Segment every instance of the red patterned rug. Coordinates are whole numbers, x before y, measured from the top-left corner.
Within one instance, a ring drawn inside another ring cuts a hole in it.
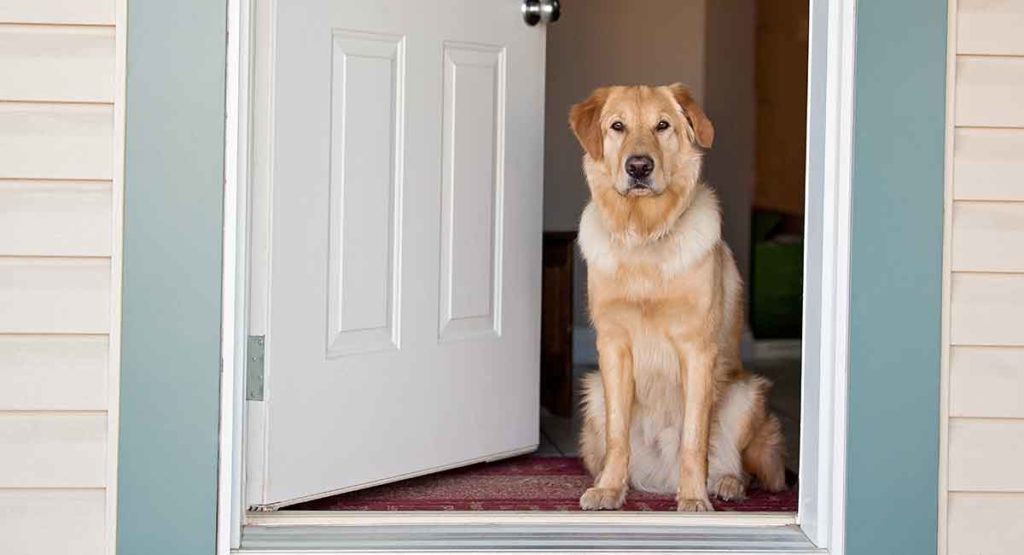
[[[287,510],[431,511],[579,511],[578,499],[592,481],[578,459],[573,457],[542,457],[529,455],[493,463],[480,464],[291,506]],[[745,500],[728,502],[712,500],[718,511],[776,512],[795,512],[797,508],[797,494],[795,484],[779,494],[752,489]],[[676,505],[674,497],[630,490],[623,511],[673,511]]]

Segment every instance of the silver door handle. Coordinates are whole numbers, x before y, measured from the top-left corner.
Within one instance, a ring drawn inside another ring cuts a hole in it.
[[[550,24],[556,22],[560,17],[560,4],[559,0],[524,0],[521,7],[523,18],[526,24],[530,26],[534,26],[541,22]]]

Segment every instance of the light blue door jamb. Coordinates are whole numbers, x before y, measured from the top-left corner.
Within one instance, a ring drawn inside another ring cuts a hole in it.
[[[213,554],[215,543],[221,315],[221,284],[226,24],[226,0],[128,0],[127,39],[126,144],[122,346],[118,474],[117,551],[120,555]]]
[[[851,278],[849,357],[846,538],[848,555],[934,555],[937,549],[940,354],[944,172],[947,4],[945,0],[859,0],[857,8],[857,34],[853,150]]]

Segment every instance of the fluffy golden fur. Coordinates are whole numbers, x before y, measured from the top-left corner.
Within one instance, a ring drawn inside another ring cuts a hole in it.
[[[772,492],[784,488],[783,442],[777,418],[766,410],[767,380],[744,371],[738,353],[743,322],[742,284],[731,252],[721,238],[721,216],[716,196],[700,179],[702,148],[710,148],[714,135],[713,125],[683,85],[600,88],[570,111],[570,124],[585,151],[583,164],[592,197],[582,216],[578,241],[588,265],[589,311],[596,330],[600,372],[590,375],[583,384],[584,422],[581,439],[582,459],[596,482],[580,499],[582,509],[619,509],[629,486],[653,492],[675,492],[681,511],[711,511],[709,494],[724,499],[742,498],[751,477]],[[650,160],[649,173],[625,169],[631,160]]]

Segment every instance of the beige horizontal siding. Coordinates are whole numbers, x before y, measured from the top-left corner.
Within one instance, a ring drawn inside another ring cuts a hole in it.
[[[949,369],[950,417],[1024,418],[1024,347],[952,347],[950,355]]]
[[[1024,395],[1024,31],[1024,0],[950,0],[953,53],[949,63],[952,71],[947,97],[952,101],[953,117],[947,121],[953,142],[947,220],[946,362],[943,432],[943,487],[940,517],[940,555],[1006,555],[1024,553]]]
[[[0,333],[70,333],[103,334],[110,332],[110,291],[111,271],[109,258],[32,258],[12,257],[0,259]]]
[[[0,102],[0,178],[70,179],[111,180],[113,175],[113,108],[109,105]]]
[[[1024,55],[1024,35],[1021,31],[1024,27],[1024,3],[1019,0],[959,0],[957,23],[957,51],[963,54],[1014,55]]]
[[[959,271],[1024,272],[1024,203],[1011,203],[991,201],[979,202],[957,201],[954,205],[952,220],[952,270]]]
[[[24,412],[0,413],[0,452],[18,455],[0,457],[0,488],[35,487],[56,488],[103,487],[105,483],[106,441],[106,415],[101,413],[47,412]]]
[[[954,131],[953,190],[955,200],[1024,201],[1024,129],[1003,129],[961,128]]]
[[[116,355],[110,347],[117,342],[118,323],[111,320],[120,279],[112,264],[120,260],[120,169],[120,135],[115,128],[115,114],[123,113],[119,53],[124,53],[123,30],[115,27],[115,19],[124,15],[125,0],[0,0],[0,554],[113,555],[114,492],[110,478],[116,474],[116,409]]]
[[[111,103],[113,98],[114,76],[114,27],[20,25],[0,24],[0,76],[0,100],[33,101],[96,102]]]
[[[1021,524],[1024,520],[1024,494],[1008,493],[960,493],[954,492],[949,494],[948,507],[948,555],[1020,555],[1024,541],[1024,528]]]
[[[988,127],[1024,127],[1024,103],[1019,100],[1024,97],[1024,58],[987,56],[960,56],[957,61],[956,96],[956,126]]]
[[[12,555],[97,555],[105,553],[106,507],[105,493],[103,489],[0,489],[0,551]]]
[[[1024,274],[953,273],[951,284],[951,342],[956,345],[1024,346]]]
[[[19,335],[0,335],[0,398],[0,406],[5,410],[46,411],[101,411],[107,408],[107,373],[109,365],[108,340],[106,335]]]
[[[115,0],[3,0],[0,4],[0,22],[15,23],[89,25],[113,25],[115,21]]]
[[[0,256],[111,256],[112,212],[111,183],[107,181],[84,182],[66,181],[0,181]]]
[[[1020,471],[1024,462],[1024,419],[974,419],[954,418],[950,420],[948,482],[950,491],[967,491],[1024,492],[1024,473]]]

